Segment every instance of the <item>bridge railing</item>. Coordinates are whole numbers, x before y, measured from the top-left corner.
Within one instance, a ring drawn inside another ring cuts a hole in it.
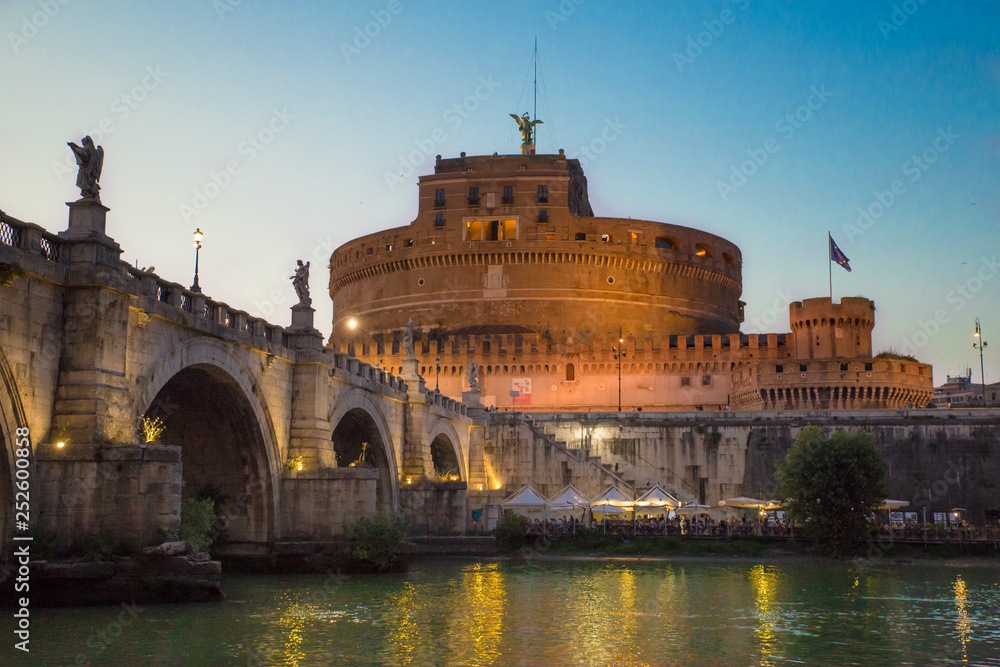
[[[46,260],[58,263],[60,259],[60,252],[61,246],[58,236],[47,231],[38,225],[22,221],[0,212],[0,243],[41,257]]]
[[[429,390],[427,393],[428,400],[435,406],[467,416],[467,406],[461,402],[451,398],[443,394],[437,390]]]
[[[398,375],[394,375],[380,368],[375,367],[357,358],[328,348],[327,352],[332,358],[334,368],[342,370],[349,374],[366,379],[376,384],[390,388],[400,392],[405,392],[407,388],[406,384]]]
[[[226,303],[213,300],[198,292],[194,292],[182,285],[165,280],[153,273],[138,269],[123,261],[122,268],[128,279],[130,291],[138,296],[145,296],[216,324],[251,336],[262,337],[270,343],[289,347],[288,333],[283,327],[272,324],[263,319],[233,308]]]

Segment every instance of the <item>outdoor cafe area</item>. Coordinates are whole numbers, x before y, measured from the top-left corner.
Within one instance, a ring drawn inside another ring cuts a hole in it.
[[[571,537],[581,532],[598,532],[628,536],[649,536],[727,537],[748,536],[793,537],[796,531],[784,509],[784,502],[777,500],[763,500],[743,496],[722,500],[715,506],[679,502],[675,496],[659,485],[653,486],[634,499],[629,491],[613,485],[594,498],[588,498],[571,484],[548,499],[528,484],[502,501],[503,514],[517,514],[527,518],[529,534],[547,537]],[[922,513],[907,511],[908,501],[886,499],[875,514],[875,531],[878,539],[905,542],[1000,541],[1000,523],[982,527],[973,526],[963,519],[964,508]]]

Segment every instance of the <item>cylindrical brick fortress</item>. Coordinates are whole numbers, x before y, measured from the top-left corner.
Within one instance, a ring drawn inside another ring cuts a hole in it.
[[[742,318],[741,253],[734,244],[718,236],[683,226],[623,218],[593,217],[586,195],[586,180],[578,163],[561,154],[472,157],[437,161],[435,174],[420,178],[420,210],[413,224],[357,238],[334,251],[331,261],[330,293],[334,304],[333,341],[344,339],[346,322],[353,318],[369,333],[397,330],[411,317],[417,328],[444,331],[484,325],[523,328],[561,340],[583,341],[621,329],[653,336],[738,333]]]

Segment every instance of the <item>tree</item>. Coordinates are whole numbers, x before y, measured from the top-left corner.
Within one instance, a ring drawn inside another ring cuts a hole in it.
[[[871,435],[864,431],[834,432],[828,440],[819,426],[807,426],[799,435],[783,460],[777,464],[778,496],[787,500],[787,508],[792,519],[803,524],[807,534],[817,545],[835,554],[856,553],[871,540],[871,518],[886,496],[885,465]]]

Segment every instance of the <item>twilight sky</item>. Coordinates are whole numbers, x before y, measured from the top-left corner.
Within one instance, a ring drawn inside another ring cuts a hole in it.
[[[788,332],[787,302],[828,294],[827,230],[850,259],[852,273],[833,266],[833,297],[863,295],[876,301],[875,351],[893,347],[934,365],[936,385],[970,367],[979,382],[979,354],[972,347],[975,318],[981,318],[986,340],[986,382],[1000,380],[1000,110],[1000,2],[924,0],[810,3],[762,2],[422,2],[406,1],[268,3],[261,0],[3,0],[0,4],[0,91],[0,210],[58,232],[66,227],[66,202],[79,198],[71,152],[64,143],[90,134],[106,151],[101,200],[111,208],[107,231],[124,249],[123,258],[188,286],[193,275],[193,230],[204,231],[200,281],[206,295],[287,326],[295,296],[289,280],[296,258],[309,259],[317,327],[330,335],[327,261],[333,249],[359,235],[409,223],[416,213],[416,175],[433,171],[434,155],[517,153],[519,139],[508,113],[530,111],[532,42],[538,36],[540,150],[583,158],[595,214],[649,219],[701,228],[734,241],[742,249],[746,332]]]

